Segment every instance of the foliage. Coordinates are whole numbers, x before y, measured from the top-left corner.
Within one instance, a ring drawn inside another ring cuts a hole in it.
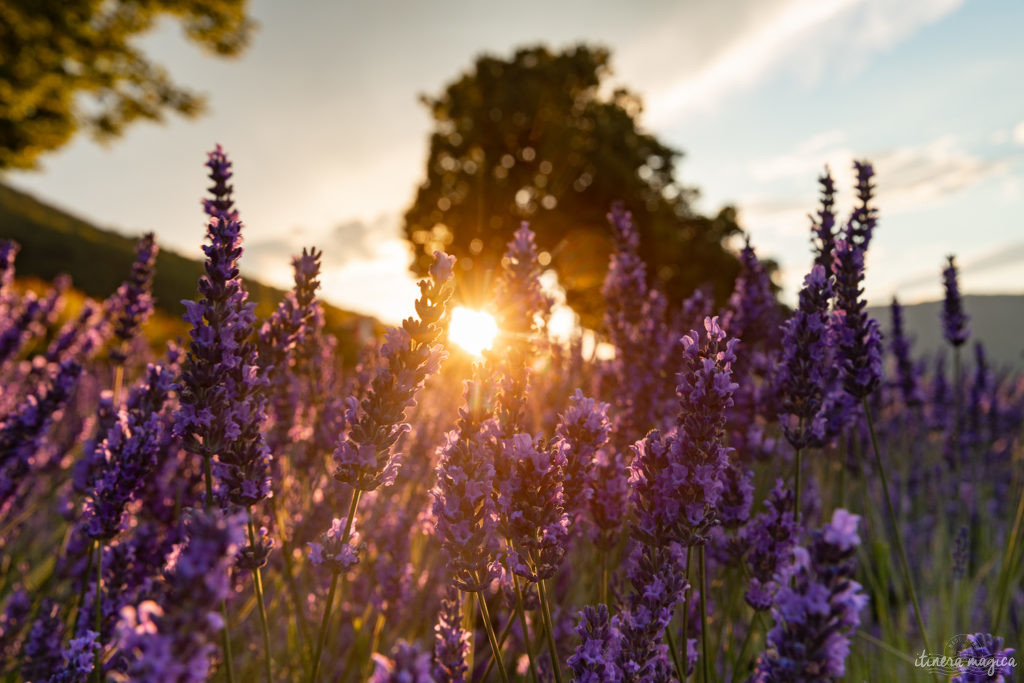
[[[0,134],[0,168],[34,168],[40,155],[65,145],[75,133],[83,130],[104,141],[117,136],[135,120],[161,120],[166,110],[193,117],[203,110],[204,98],[175,84],[161,65],[152,62],[136,45],[137,39],[166,16],[181,23],[189,40],[219,56],[234,56],[244,49],[255,25],[246,15],[247,0],[216,0],[208,3],[194,0],[134,0],[63,2],[56,0],[11,0],[0,4]]]
[[[681,154],[639,127],[640,97],[622,88],[605,93],[610,72],[609,53],[605,48],[582,45],[557,53],[540,46],[518,50],[510,59],[481,56],[467,73],[448,85],[438,97],[422,97],[434,120],[425,178],[405,216],[405,234],[417,251],[412,270],[422,276],[435,249],[444,248],[459,258],[463,298],[476,303],[485,295],[488,279],[497,270],[505,246],[522,220],[528,220],[544,252],[542,266],[550,261],[568,295],[568,302],[589,327],[598,328],[603,304],[600,291],[613,241],[604,216],[613,201],[620,200],[637,216],[641,229],[640,252],[655,283],[668,297],[673,307],[700,284],[711,283],[719,301],[727,297],[739,268],[735,256],[723,247],[723,240],[739,231],[734,210],[726,207],[713,216],[699,216],[690,207],[698,192],[677,182],[676,169]]]

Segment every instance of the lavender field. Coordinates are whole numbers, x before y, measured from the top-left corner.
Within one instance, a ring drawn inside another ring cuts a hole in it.
[[[778,304],[768,272],[749,240],[740,253],[741,272],[724,308],[702,288],[677,308],[649,283],[634,219],[618,205],[605,207],[614,248],[601,292],[605,303],[603,353],[549,335],[552,300],[540,280],[539,248],[527,223],[514,234],[481,315],[454,308],[455,258],[437,251],[410,318],[364,349],[356,366],[343,365],[335,337],[325,331],[319,292],[321,253],[312,247],[293,257],[295,288],[268,319],[257,318],[239,275],[245,208],[234,205],[231,162],[219,147],[209,154],[205,272],[185,310],[190,337],[154,351],[145,336],[157,244],[151,234],[138,242],[136,263],[109,297],[65,307],[64,282],[39,295],[15,283],[19,245],[0,241],[0,670],[9,681],[705,681],[1014,681],[1024,624],[1024,376],[990,365],[961,305],[956,260],[934,264],[947,296],[933,333],[947,342],[937,358],[916,354],[894,299],[888,320],[870,318],[863,295],[866,254],[879,223],[872,165],[855,162],[856,200],[850,209],[836,207],[836,185],[826,169],[810,227],[806,274],[795,311]]]

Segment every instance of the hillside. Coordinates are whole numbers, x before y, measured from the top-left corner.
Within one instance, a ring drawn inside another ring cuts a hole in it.
[[[964,299],[964,307],[970,318],[971,337],[964,352],[965,363],[973,362],[975,340],[983,341],[990,364],[994,367],[1024,368],[1024,295],[966,295]],[[932,301],[904,307],[905,329],[914,340],[913,353],[918,358],[949,348],[942,335],[941,311],[942,301]],[[872,315],[878,319],[885,335],[891,327],[891,315],[888,307],[870,308]]]
[[[69,274],[76,288],[91,297],[101,299],[110,295],[128,275],[134,258],[135,239],[96,226],[5,185],[0,182],[0,239],[13,239],[22,246],[16,261],[16,272],[21,277],[33,277],[49,281],[62,272]],[[157,260],[153,291],[156,306],[171,316],[180,317],[184,310],[180,300],[195,298],[197,281],[204,269],[201,262],[161,248]],[[337,335],[345,357],[351,359],[357,349],[356,331],[380,327],[374,319],[325,305],[325,319],[328,330]],[[284,295],[283,291],[244,277],[251,298],[257,305],[257,311],[262,318],[269,315]]]

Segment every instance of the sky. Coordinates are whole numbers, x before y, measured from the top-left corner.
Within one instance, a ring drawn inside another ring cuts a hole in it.
[[[169,116],[163,125],[140,124],[106,147],[82,137],[43,159],[40,170],[6,174],[5,181],[101,226],[134,235],[153,229],[165,247],[199,259],[204,227],[199,199],[206,188],[204,155],[218,142],[235,163],[235,197],[245,223],[244,272],[281,287],[291,285],[289,254],[313,244],[324,250],[324,298],[338,305],[394,322],[411,312],[417,291],[407,269],[412,254],[400,236],[401,217],[423,178],[431,120],[418,95],[439,93],[484,53],[509,57],[517,47],[542,43],[557,49],[583,41],[612,49],[612,84],[627,87],[643,98],[642,126],[685,154],[676,174],[680,182],[702,190],[696,209],[709,213],[733,203],[759,254],[779,261],[783,297],[791,303],[811,260],[807,214],[816,209],[817,177],[827,163],[838,180],[842,214],[852,205],[852,159],[870,159],[876,166],[881,220],[867,257],[867,294],[872,303],[886,303],[895,293],[906,303],[941,298],[940,272],[947,254],[956,254],[965,293],[1024,293],[1024,89],[1019,86],[1024,59],[1024,3],[1007,0],[760,0],[612,2],[569,0],[561,2],[278,2],[257,0],[249,11],[260,26],[249,49],[237,60],[215,59],[186,41],[176,23],[165,21],[139,43],[177,81],[209,96],[208,114],[192,121]]]

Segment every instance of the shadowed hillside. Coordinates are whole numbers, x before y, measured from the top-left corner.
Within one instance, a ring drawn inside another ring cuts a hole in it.
[[[101,299],[110,295],[128,275],[135,255],[135,239],[100,228],[5,185],[0,182],[0,239],[12,239],[22,245],[16,261],[16,273],[22,277],[34,277],[49,281],[60,273],[71,275],[75,287],[91,297]],[[162,248],[157,259],[153,293],[157,308],[177,318],[185,312],[181,300],[195,298],[197,282],[203,271],[202,262]],[[361,344],[355,337],[361,332],[378,328],[379,324],[373,319],[325,304],[326,329],[337,335],[346,359],[351,359]],[[246,277],[245,284],[261,318],[269,315],[285,292]]]

